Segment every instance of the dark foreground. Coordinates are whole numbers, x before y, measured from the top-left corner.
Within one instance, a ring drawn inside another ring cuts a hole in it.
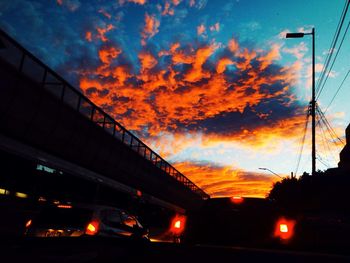
[[[0,249],[1,262],[80,262],[174,262],[178,263],[191,262],[301,262],[350,262],[350,253],[337,253],[318,251],[301,251],[282,249],[270,249],[200,245],[187,246],[187,245],[167,243],[151,243],[145,244],[106,238],[90,239],[72,238],[68,239],[60,238],[52,238],[38,239],[33,239],[7,240],[2,240]]]

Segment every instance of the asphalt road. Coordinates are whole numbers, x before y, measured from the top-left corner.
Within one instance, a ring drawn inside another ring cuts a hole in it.
[[[83,239],[79,238],[38,238],[31,239],[7,240],[2,239],[0,249],[0,262],[61,262],[153,262],[160,262],[164,263],[172,262],[176,263],[193,262],[275,262],[281,263],[296,262],[350,262],[350,255],[344,255],[319,252],[297,251],[282,249],[267,249],[205,245],[197,245],[189,246],[180,244],[162,243],[151,243],[147,244],[108,238],[87,238]]]

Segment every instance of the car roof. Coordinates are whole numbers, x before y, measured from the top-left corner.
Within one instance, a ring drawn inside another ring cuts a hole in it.
[[[208,199],[204,205],[203,209],[211,209],[219,211],[222,210],[231,209],[235,208],[236,209],[243,209],[247,208],[250,209],[257,209],[266,207],[272,204],[270,202],[268,199],[251,197],[243,197],[240,202],[235,203],[230,197],[219,197],[217,198],[212,198]]]

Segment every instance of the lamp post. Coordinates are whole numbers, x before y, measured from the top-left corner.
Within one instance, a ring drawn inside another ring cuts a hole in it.
[[[261,170],[266,170],[277,176],[282,179],[284,178],[282,177],[276,173],[269,169],[264,167],[259,167],[261,168],[257,168]]]
[[[316,145],[315,124],[315,110],[316,106],[315,95],[315,30],[316,29],[312,28],[312,31],[308,33],[288,33],[286,34],[286,38],[301,38],[305,36],[303,35],[312,35],[312,98],[310,103],[311,105],[312,127],[312,175],[315,175],[316,169]]]

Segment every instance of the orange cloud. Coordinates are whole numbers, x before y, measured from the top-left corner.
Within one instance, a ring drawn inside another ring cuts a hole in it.
[[[230,57],[225,57],[212,62],[213,55],[221,48],[215,43],[201,46],[197,48],[191,47],[182,47],[180,43],[176,42],[170,45],[169,50],[163,50],[156,54],[150,53],[146,48],[139,53],[140,69],[138,73],[132,73],[127,66],[117,66],[120,52],[119,48],[104,47],[100,50],[99,55],[101,63],[95,70],[84,74],[85,81],[81,88],[84,92],[89,89],[87,80],[99,81],[103,85],[108,86],[108,95],[103,97],[103,103],[98,105],[108,105],[108,112],[129,129],[139,131],[147,129],[147,133],[152,136],[156,136],[161,132],[172,130],[197,124],[208,119],[222,118],[226,114],[232,112],[243,114],[248,105],[252,110],[263,101],[283,98],[289,102],[283,106],[289,108],[288,103],[293,103],[295,99],[291,94],[289,89],[296,76],[293,68],[282,68],[272,74],[262,74],[260,65],[272,63],[271,59],[276,57],[273,50],[264,53],[246,49],[241,50]],[[251,112],[258,118],[268,120],[272,112]],[[234,70],[233,74],[239,76],[237,80],[231,81],[226,73],[225,69]],[[166,65],[162,65],[161,56],[170,56]],[[274,88],[270,91],[266,88],[272,86],[278,84],[278,91]],[[241,134],[240,131],[230,132],[220,132],[229,135],[233,133]],[[274,133],[272,129],[261,134]],[[253,67],[253,61],[261,62]],[[231,69],[226,68],[231,64],[235,66]],[[213,133],[212,142],[216,138]],[[291,128],[290,133],[296,130]],[[244,75],[238,75],[244,71]],[[210,135],[210,131],[204,131]],[[249,131],[250,135],[255,131]]]
[[[205,31],[206,29],[204,25],[202,24],[198,26],[197,29],[197,35],[202,35]]]
[[[124,66],[119,66],[115,67],[112,73],[113,78],[116,80],[116,85],[125,85],[125,81],[130,77],[131,77],[128,67]]]
[[[237,41],[233,38],[229,41],[229,42],[228,46],[230,51],[233,53],[236,53],[239,49],[239,45]]]
[[[184,174],[192,181],[212,197],[238,196],[253,197],[266,197],[276,180],[276,178],[259,173],[247,172],[243,171],[238,168],[230,167],[220,167],[212,165],[208,163],[201,164],[201,163],[182,162],[174,164],[175,167]]]
[[[167,55],[172,55],[174,56],[176,52],[176,50],[180,47],[180,43],[178,42],[171,44],[170,50],[169,51],[165,50],[161,50],[158,54],[159,57]],[[175,61],[177,60],[172,60],[176,63]],[[180,61],[179,63],[181,63]]]
[[[231,59],[227,58],[223,58],[219,60],[216,67],[216,72],[219,74],[223,73],[226,69],[226,66],[234,64],[234,63]]]
[[[236,66],[241,70],[246,70],[252,68],[252,66],[251,65],[253,60],[257,57],[257,53],[253,50],[254,51],[251,51],[246,48],[243,49],[245,50],[238,52],[237,56],[241,58],[242,58],[242,60],[238,62],[237,62]],[[261,62],[264,62],[264,60],[261,60]]]
[[[275,123],[268,126],[254,127],[254,129],[244,129],[238,132],[229,132],[225,134],[213,133],[209,134],[201,139],[204,147],[208,147],[219,144],[223,143],[240,142],[244,142],[241,146],[255,151],[259,151],[259,149],[266,151],[267,148],[274,149],[276,145],[281,142],[285,139],[293,139],[298,140],[303,132],[305,124],[305,112],[300,112],[295,116],[277,121]]]
[[[138,58],[140,59],[141,65],[141,70],[142,72],[146,70],[152,69],[157,63],[157,61],[155,57],[151,54],[147,52],[141,52],[140,54],[139,52]]]
[[[105,64],[110,65],[113,59],[117,58],[117,57],[121,52],[121,50],[117,48],[113,47],[104,47],[99,50],[99,57],[102,63]]]
[[[170,3],[168,2],[166,2],[164,6],[164,9],[162,13],[162,16],[168,15],[173,16],[174,14],[174,9],[172,9]],[[160,8],[161,10],[161,5]]]
[[[217,48],[218,46],[215,44],[211,44],[210,46],[206,46],[198,49],[196,52],[195,56],[193,58],[192,68],[185,76],[185,80],[191,82],[195,82],[200,80],[200,79],[209,77],[211,75],[207,72],[203,70],[202,66],[206,61],[214,52]]]
[[[104,35],[108,32],[114,29],[115,28],[112,24],[108,24],[105,28],[96,27],[97,33],[98,31],[98,35],[97,37],[101,39],[103,42],[107,42],[108,40],[108,38]]]
[[[119,4],[122,5],[126,2],[129,2],[141,5],[143,5],[148,1],[146,0],[119,0]]]
[[[92,32],[91,31],[87,31],[85,35],[85,39],[89,42],[93,41],[92,40]]]
[[[153,37],[153,36],[159,32],[160,21],[155,18],[155,15],[149,15],[147,12],[145,15],[145,25],[141,34],[142,36],[141,44],[144,45],[146,44],[146,40]]]
[[[280,45],[276,44],[273,44],[271,50],[265,55],[258,58],[258,62],[259,60],[261,63],[260,70],[264,70],[267,67],[272,64],[273,61],[278,59],[280,58],[280,54],[279,49],[280,51]]]
[[[146,0],[128,0],[129,2],[133,2],[138,4],[143,5],[146,3]]]

